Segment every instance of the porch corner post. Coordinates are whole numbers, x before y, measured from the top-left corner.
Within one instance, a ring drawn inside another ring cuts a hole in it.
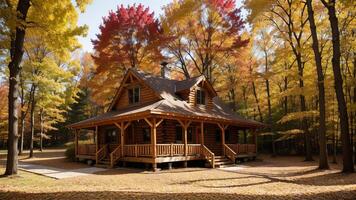
[[[202,120],[201,125],[201,144],[204,145],[204,123]]]
[[[121,149],[121,155],[124,156],[124,133],[125,131],[124,126],[124,122],[121,122],[120,130],[120,134],[121,138],[120,137]]]
[[[221,129],[222,133],[222,144],[223,152],[223,156],[225,156],[225,129],[223,128]]]
[[[152,130],[151,133],[151,138],[152,136],[151,142],[152,140],[153,157],[156,158],[157,156],[157,133],[156,118],[153,118],[151,130]]]
[[[187,126],[183,126],[184,130],[184,156],[187,156],[188,149],[187,148]]]
[[[95,145],[96,151],[94,152],[98,152],[98,126],[96,126],[95,131],[95,144],[96,146]],[[98,164],[98,158],[97,154],[95,154],[96,156],[96,164]]]

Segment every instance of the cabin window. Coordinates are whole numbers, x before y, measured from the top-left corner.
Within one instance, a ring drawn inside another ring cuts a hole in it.
[[[198,89],[196,92],[196,103],[201,105],[205,105],[205,91]]]
[[[144,128],[143,131],[143,141],[146,142],[150,142],[151,141],[151,137],[150,128]]]
[[[134,104],[139,102],[140,98],[140,89],[139,87],[136,87],[128,89],[129,104]]]
[[[218,142],[216,143],[221,142],[221,131],[218,129],[216,129],[215,134],[215,141]]]
[[[180,126],[176,126],[176,143],[182,143],[182,136],[183,132],[182,131],[182,127]]]
[[[119,143],[118,142],[118,134],[117,129],[107,129],[106,132],[106,143],[115,144]]]

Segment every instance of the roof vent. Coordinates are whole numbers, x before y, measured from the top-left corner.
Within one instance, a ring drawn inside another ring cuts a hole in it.
[[[165,79],[170,79],[171,72],[169,67],[168,66],[169,63],[165,61],[161,62],[161,77]]]

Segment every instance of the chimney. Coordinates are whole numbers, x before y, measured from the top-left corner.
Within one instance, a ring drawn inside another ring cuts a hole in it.
[[[170,79],[170,72],[171,74],[170,69],[168,66],[168,62],[164,61],[162,62],[161,63],[161,77],[165,79]]]

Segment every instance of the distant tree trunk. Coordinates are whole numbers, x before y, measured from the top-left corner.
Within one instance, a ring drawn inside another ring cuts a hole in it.
[[[311,138],[310,133],[308,129],[308,124],[306,119],[304,117],[301,121],[301,126],[304,132],[305,150],[305,161],[311,161],[313,160],[312,156],[311,145]],[[297,60],[299,79],[299,86],[300,88],[304,88],[303,72],[304,68],[301,55],[300,53],[297,53]],[[302,93],[300,96],[300,111],[302,112],[306,111],[306,104],[305,97]]]
[[[325,109],[325,98],[324,77],[322,65],[322,59],[321,54],[319,49],[319,45],[316,27],[314,19],[314,13],[312,4],[312,0],[306,0],[308,11],[308,16],[312,38],[313,44],[312,42],[312,47],[314,52],[318,78],[319,100],[319,127],[318,131],[319,137],[319,169],[329,169],[329,168],[327,156],[326,135],[325,137],[326,132]]]
[[[23,23],[16,23],[18,24],[15,31],[11,34],[10,53],[10,62],[8,66],[9,72],[9,83],[8,106],[8,149],[6,166],[5,175],[17,175],[18,163],[18,102],[19,74],[21,70],[20,65],[22,59],[23,53],[23,47],[25,35],[25,27],[22,26]],[[17,19],[21,22],[25,21],[27,17],[28,10],[30,6],[30,0],[19,0],[16,9],[18,14]],[[10,1],[7,1],[8,5],[7,6],[11,9]]]
[[[31,98],[31,102],[30,119],[30,128],[31,132],[30,143],[30,151],[29,158],[32,158],[33,156],[34,139],[35,125],[35,107],[36,103],[35,100],[35,96],[36,86],[32,85],[32,87],[34,87],[33,93]]]
[[[272,128],[272,114],[271,105],[270,88],[269,79],[268,76],[265,80],[266,88],[267,97],[268,111],[268,124],[271,126],[268,128],[271,133],[272,145],[272,155],[275,156],[276,154],[275,150],[274,133]],[[268,54],[267,49],[264,49],[265,63],[265,71],[267,74],[269,70],[268,67]]]
[[[21,112],[21,120],[20,118],[21,124],[21,129],[20,138],[19,155],[22,155],[23,151],[24,138],[25,126],[25,121],[28,110],[24,111],[25,104],[25,100],[24,87],[23,78],[20,72],[20,76],[21,92],[20,98]]]
[[[354,151],[354,162],[356,165],[356,126],[355,128],[356,124],[356,111],[354,112],[353,113],[353,126],[352,124],[353,130],[353,135]],[[356,55],[353,55],[353,77],[355,80],[356,76]],[[354,85],[353,90],[353,102],[356,106],[356,85]]]
[[[40,116],[39,114],[40,120],[40,150],[42,153],[43,149],[43,133],[44,135],[43,130],[44,129],[43,122],[44,124],[43,117],[43,108],[41,108],[40,111]]]
[[[325,7],[327,8],[331,27],[332,35],[333,52],[332,63],[334,78],[334,83],[335,91],[338,103],[338,108],[340,119],[341,140],[342,144],[343,156],[343,172],[347,173],[348,172],[354,172],[354,166],[352,158],[352,150],[350,142],[349,126],[347,108],[344,95],[343,88],[343,82],[340,67],[340,58],[341,54],[340,47],[340,36],[338,24],[338,18],[337,18],[335,5],[336,1],[335,0],[331,0],[327,3],[325,0],[321,0]]]

